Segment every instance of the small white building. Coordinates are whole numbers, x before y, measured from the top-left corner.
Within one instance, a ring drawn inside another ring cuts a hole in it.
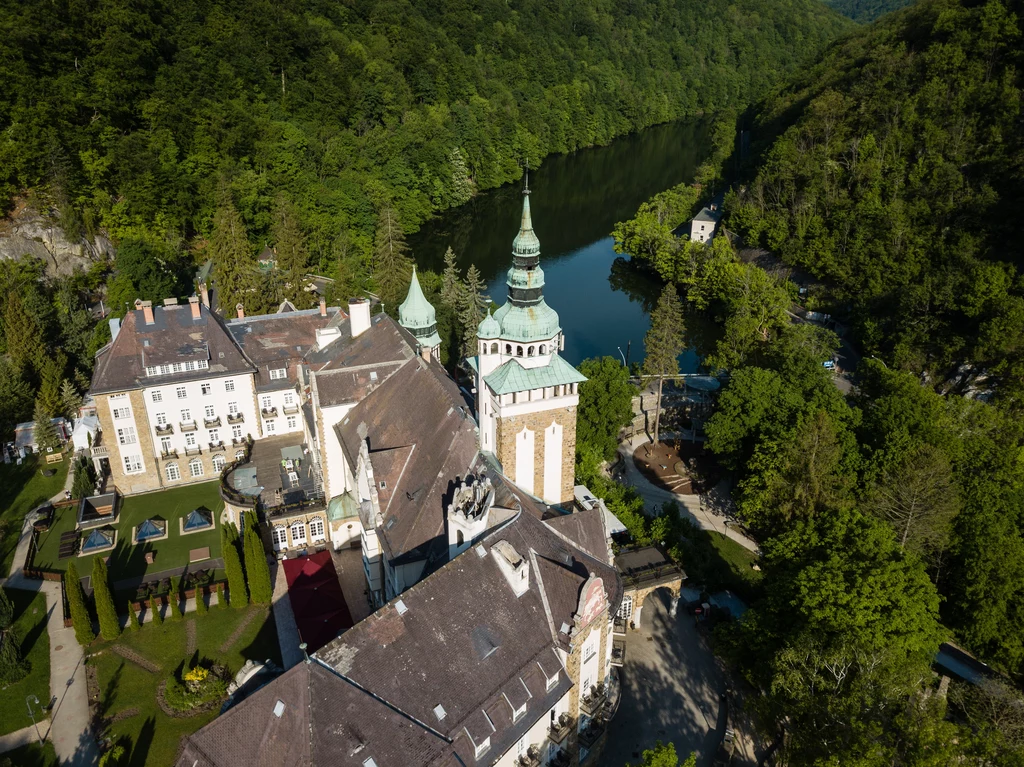
[[[699,212],[691,221],[690,234],[690,239],[695,242],[710,243],[721,220],[722,216],[721,204],[723,198],[717,197]]]

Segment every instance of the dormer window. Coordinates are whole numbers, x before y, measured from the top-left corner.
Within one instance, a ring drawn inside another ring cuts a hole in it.
[[[270,369],[270,380],[279,380],[287,378],[287,373],[286,368],[281,368],[277,369]]]
[[[558,681],[558,674],[556,671],[555,675],[546,679],[546,691],[550,692],[556,685]]]
[[[514,710],[513,715],[513,722],[517,721],[526,714],[527,704],[524,702],[520,707]]]
[[[479,744],[475,744],[475,757],[478,759],[486,753],[490,748],[490,741],[489,736]]]

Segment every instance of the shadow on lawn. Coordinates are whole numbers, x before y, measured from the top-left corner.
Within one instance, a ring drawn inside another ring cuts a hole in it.
[[[269,610],[266,619],[261,626],[257,634],[249,645],[240,651],[243,658],[261,662],[270,659],[280,667],[282,663],[280,648],[273,611]]]
[[[143,723],[133,748],[131,750],[131,755],[127,762],[127,767],[144,767],[147,763],[148,753],[152,745],[155,735],[155,717],[150,717]]]
[[[36,622],[25,635],[22,641],[21,648],[22,658],[27,657],[30,651],[41,636],[47,629],[48,617],[51,609],[56,609],[56,605],[48,610],[44,610]]]

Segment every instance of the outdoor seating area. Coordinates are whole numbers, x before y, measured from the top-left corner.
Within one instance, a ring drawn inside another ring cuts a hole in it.
[[[286,506],[297,507],[307,502],[317,499],[316,482],[313,463],[309,456],[301,434],[289,434],[260,440],[253,444],[248,462],[235,467],[226,477],[226,484],[235,493],[242,497],[258,499],[264,509],[269,510]]]
[[[80,534],[78,530],[72,530],[61,534],[59,541],[60,545],[58,555],[60,560],[67,559],[73,556],[77,553]]]

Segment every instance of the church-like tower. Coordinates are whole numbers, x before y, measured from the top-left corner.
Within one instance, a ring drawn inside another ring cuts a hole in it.
[[[540,244],[532,225],[529,190],[525,188],[520,229],[513,242],[513,263],[507,274],[508,298],[505,304],[481,322],[478,332],[478,355],[474,361],[477,372],[477,399],[481,451],[493,453],[501,464],[505,475],[527,491],[549,503],[571,502],[573,495],[578,385],[587,379],[557,354],[565,345],[557,313],[546,304],[543,294],[544,274],[540,264]]]
[[[399,324],[411,332],[419,344],[419,351],[424,360],[430,361],[431,357],[439,360],[439,353],[441,340],[437,332],[435,309],[425,298],[418,280],[415,266],[414,265],[410,286],[406,299],[399,307]]]

